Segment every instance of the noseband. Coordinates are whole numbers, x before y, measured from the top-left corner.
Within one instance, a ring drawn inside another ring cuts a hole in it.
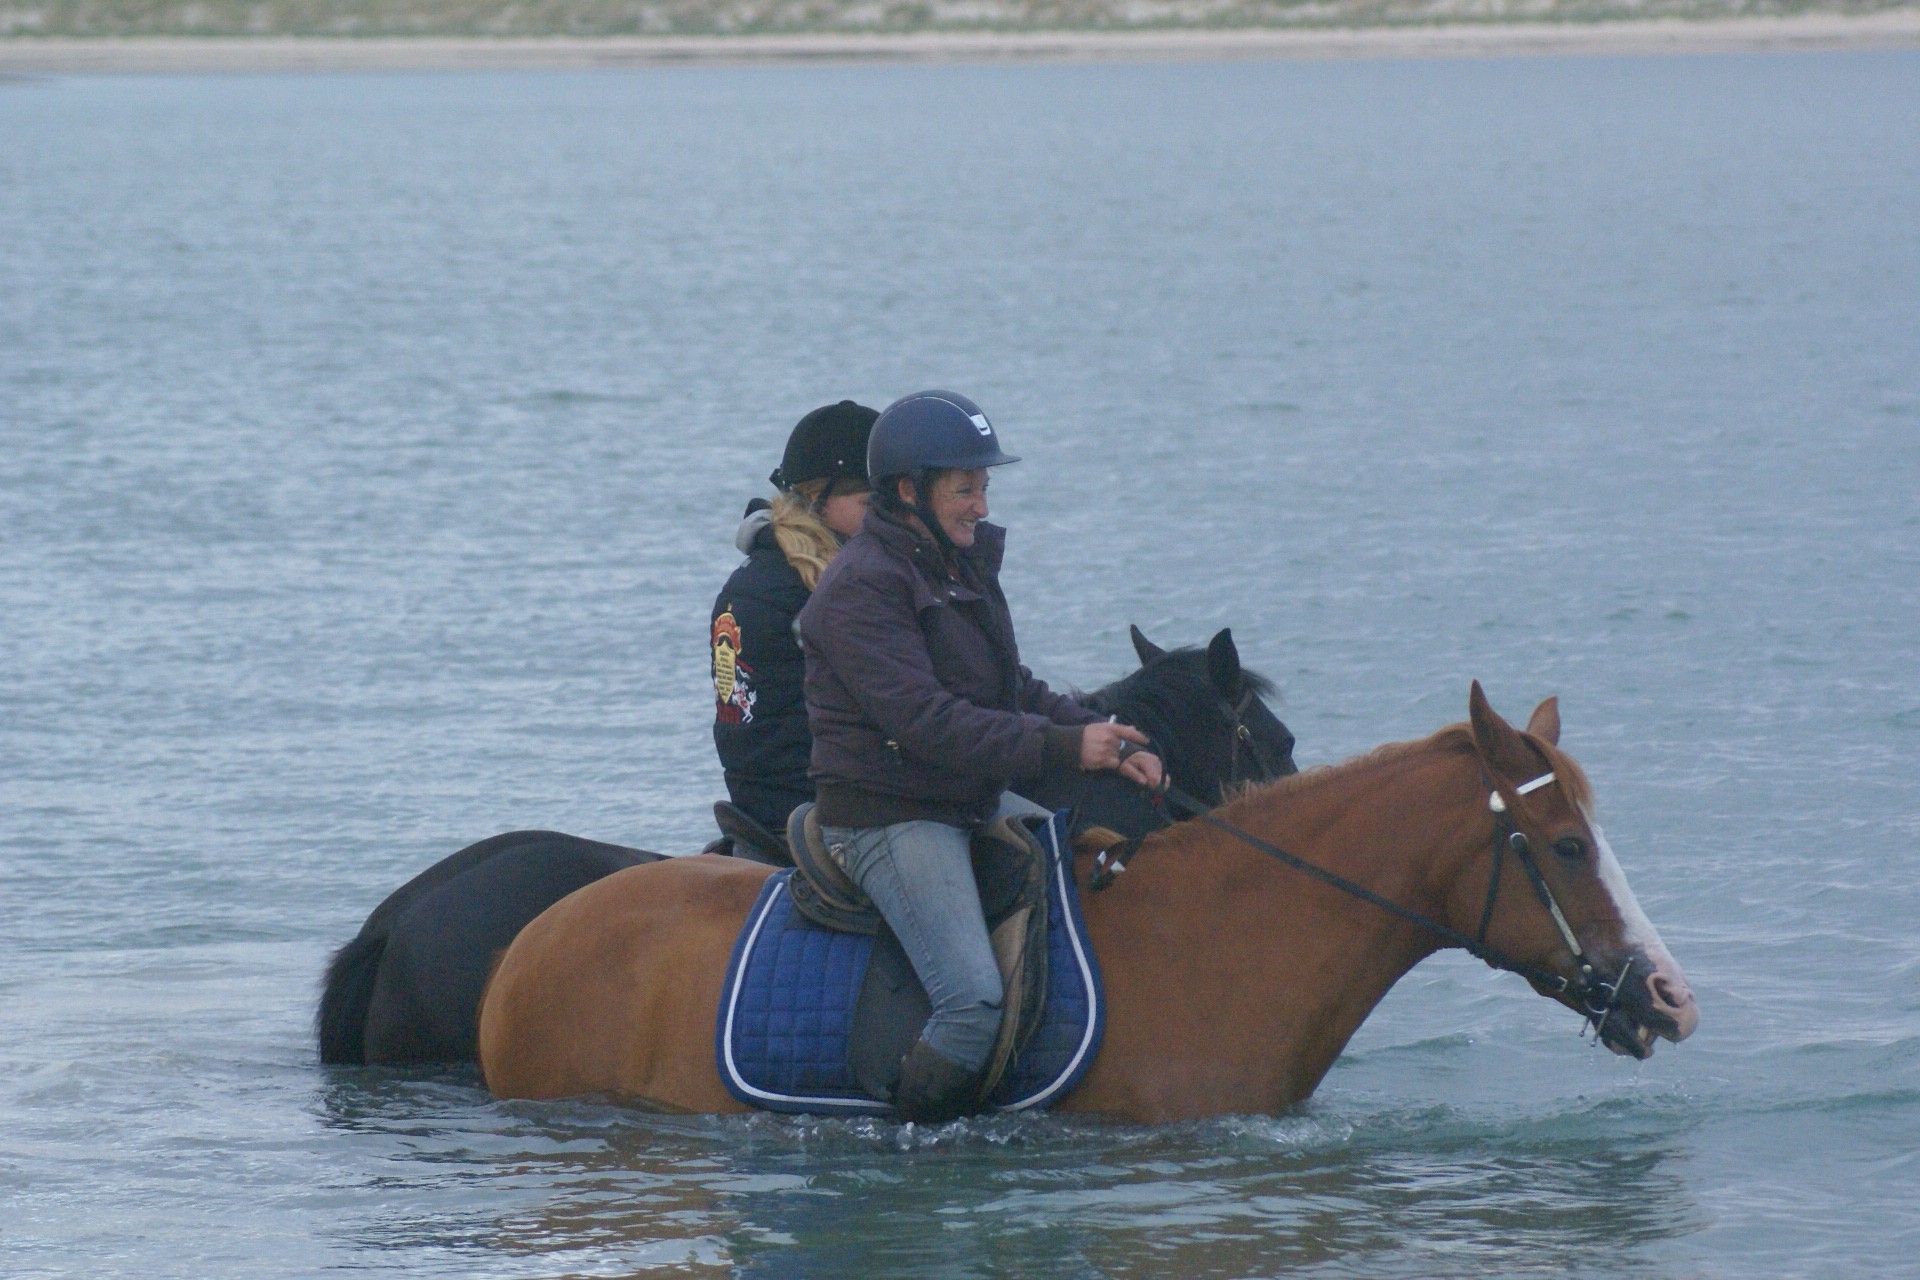
[[[1518,974],[1541,990],[1575,1000],[1598,1045],[1608,1019],[1620,1008],[1622,991],[1632,963],[1631,956],[1611,984],[1600,977],[1586,955],[1544,877],[1526,835],[1515,826],[1507,802],[1483,769],[1489,793],[1488,808],[1495,816],[1494,859],[1477,936],[1470,937],[1438,921],[1400,905],[1351,880],[1306,861],[1215,816],[1210,808],[1168,783],[1148,794],[1170,827],[1175,820],[1166,810],[1169,804],[1288,865],[1413,924],[1466,951],[1493,967]],[[1576,975],[1572,980],[1511,956],[1486,942],[1498,890],[1504,856],[1510,848],[1525,871],[1537,898],[1548,911],[1575,962]],[[1094,893],[1108,888],[1139,850],[1141,840],[1133,839],[1098,854],[1088,888]],[[1557,780],[1551,771],[1513,789],[1516,796],[1527,795]]]

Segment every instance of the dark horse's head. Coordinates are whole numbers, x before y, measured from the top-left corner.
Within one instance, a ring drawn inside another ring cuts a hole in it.
[[[1136,626],[1129,629],[1141,669],[1083,698],[1090,708],[1113,715],[1148,734],[1176,787],[1199,799],[1220,803],[1244,785],[1269,781],[1298,772],[1291,755],[1295,738],[1262,700],[1275,692],[1271,681],[1242,666],[1230,630],[1222,629],[1204,649],[1190,646],[1167,651],[1150,642]]]

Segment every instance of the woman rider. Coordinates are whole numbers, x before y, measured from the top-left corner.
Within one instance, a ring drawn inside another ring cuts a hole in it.
[[[779,492],[773,504],[755,498],[736,534],[736,544],[749,558],[731,575],[713,605],[710,633],[711,668],[716,696],[714,739],[731,801],[770,833],[782,833],[790,810],[813,797],[808,768],[811,745],[802,693],[803,661],[795,632],[795,618],[828,564],[859,527],[868,504],[866,445],[877,411],[847,400],[812,410],[792,429],[779,467],[769,477]]]
[[[1122,758],[1121,747],[1147,741],[1137,729],[1109,722],[1049,688],[1020,664],[1007,602],[998,581],[1005,531],[986,522],[988,469],[1018,460],[1001,451],[992,427],[975,403],[951,392],[927,391],[895,401],[874,423],[866,457],[875,497],[860,529],[825,573],[799,617],[814,776],[822,833],[894,929],[930,997],[932,1011],[921,1038],[904,1059],[893,1102],[905,1119],[938,1123],[972,1110],[1002,1015],[1002,989],[970,867],[970,830],[997,815],[1045,812],[1006,791],[1010,780],[1064,767],[1119,770],[1139,783],[1158,784],[1161,762],[1144,751]]]

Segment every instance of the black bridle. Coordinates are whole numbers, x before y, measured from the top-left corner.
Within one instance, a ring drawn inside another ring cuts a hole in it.
[[[1284,758],[1277,763],[1245,721],[1259,697],[1259,689],[1249,686],[1234,701],[1222,696],[1216,698],[1216,710],[1227,731],[1228,743],[1227,767],[1219,785],[1220,801],[1224,803],[1232,798],[1235,788],[1265,784],[1298,771],[1280,767],[1291,762]],[[1149,734],[1149,741],[1145,747],[1124,741],[1120,747],[1120,760],[1143,750],[1151,752],[1170,765],[1172,757],[1145,718],[1136,718],[1135,723]],[[1170,784],[1158,794],[1147,792],[1164,825],[1171,826],[1175,820],[1166,813],[1163,802],[1170,789],[1176,795],[1185,795],[1171,788]],[[1179,735],[1166,728],[1164,741],[1179,741]],[[1242,771],[1243,753],[1253,766],[1251,771]],[[1283,757],[1290,754],[1293,739],[1289,733]]]
[[[1278,765],[1270,759],[1255,735],[1245,722],[1245,717],[1257,699],[1257,690],[1247,687],[1237,701],[1229,703],[1224,697],[1220,701],[1220,709],[1230,732],[1230,751],[1226,786],[1247,783],[1258,784],[1270,782],[1284,775]],[[1240,771],[1241,754],[1244,749],[1258,772],[1244,775]]]
[[[1385,898],[1362,885],[1308,862],[1216,816],[1209,807],[1166,782],[1148,795],[1170,827],[1175,820],[1166,808],[1173,806],[1296,869],[1421,928],[1498,969],[1516,973],[1547,994],[1564,995],[1576,1002],[1599,1044],[1608,1021],[1621,1006],[1621,994],[1632,963],[1631,956],[1611,984],[1601,977],[1584,951],[1546,881],[1527,837],[1514,823],[1508,798],[1482,769],[1489,794],[1489,808],[1495,817],[1494,857],[1477,935],[1473,938],[1438,921]],[[1487,935],[1498,893],[1504,856],[1509,849],[1525,871],[1536,897],[1551,916],[1574,960],[1577,975],[1570,979],[1514,957],[1487,943]],[[1134,838],[1099,853],[1089,887],[1095,893],[1110,887],[1138,851],[1141,841]],[[1556,780],[1551,772],[1513,789],[1514,796],[1525,795]]]

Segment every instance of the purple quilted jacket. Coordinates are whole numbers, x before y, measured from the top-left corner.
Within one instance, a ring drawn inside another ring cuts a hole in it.
[[[957,573],[949,571],[934,542],[876,509],[830,565],[799,617],[806,708],[813,739],[811,767],[824,824],[867,827],[924,817],[966,826],[988,818],[1010,780],[1077,763],[1080,727],[1103,718],[1047,687],[1020,663],[1009,610],[998,580],[1006,531],[985,521],[977,524],[974,544],[960,553]]]

